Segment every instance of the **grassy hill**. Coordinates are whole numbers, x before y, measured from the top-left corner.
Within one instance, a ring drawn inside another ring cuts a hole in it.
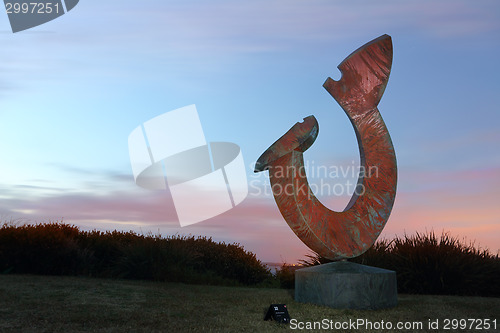
[[[0,304],[0,332],[271,332],[316,325],[337,332],[500,332],[500,257],[461,243],[455,238],[443,235],[439,240],[433,233],[380,242],[356,260],[361,263],[395,270],[398,274],[399,305],[392,309],[372,311],[337,310],[315,305],[296,303],[293,298],[293,290],[279,289],[277,285],[293,288],[293,266],[283,266],[274,277],[267,267],[238,244],[217,243],[205,237],[162,237],[158,235],[140,235],[130,232],[85,232],[67,224],[51,223],[34,225],[0,225],[0,274]],[[286,303],[293,321],[289,327],[263,321],[265,312],[272,303]],[[319,264],[325,259],[310,255],[304,264]],[[452,294],[461,296],[410,295],[410,293]],[[398,323],[409,325],[407,330],[395,329]],[[355,329],[336,329],[338,325],[350,327]]]
[[[269,289],[265,288],[189,285],[177,283],[58,276],[12,275],[0,275],[0,332],[177,332],[282,332],[291,328],[269,321],[263,321],[264,314],[271,303],[286,303],[292,318],[302,323],[326,320],[338,323],[361,320],[379,323],[383,321],[394,325],[398,322],[410,323],[422,323],[424,330],[391,330],[395,332],[449,332],[454,330],[442,330],[446,319],[496,319],[497,331],[500,332],[500,298],[493,298],[446,296],[399,295],[399,305],[392,309],[373,311],[337,310],[326,307],[297,303],[293,299],[291,291],[282,289]],[[360,327],[355,330],[329,330],[337,332],[371,332],[375,331]],[[440,330],[427,329],[429,321],[439,320]],[[475,330],[464,329],[459,332],[470,332]],[[490,328],[481,332],[496,332]]]

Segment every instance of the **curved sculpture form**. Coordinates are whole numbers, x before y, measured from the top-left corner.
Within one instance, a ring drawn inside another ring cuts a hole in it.
[[[336,212],[325,207],[313,194],[308,184],[304,168],[303,152],[311,146],[318,134],[318,124],[314,116],[304,117],[304,122],[296,124],[261,155],[256,164],[255,172],[268,170],[275,200],[284,218],[296,235],[310,248],[320,255],[330,259],[352,258],[360,255],[371,247],[383,229],[389,217],[395,198],[397,182],[397,167],[395,153],[390,136],[377,107],[387,84],[392,63],[392,42],[390,36],[384,35],[361,47],[346,58],[338,67],[343,75],[338,82],[328,78],[323,86],[341,106],[351,121],[357,137],[361,158],[359,178],[355,192],[344,211]]]

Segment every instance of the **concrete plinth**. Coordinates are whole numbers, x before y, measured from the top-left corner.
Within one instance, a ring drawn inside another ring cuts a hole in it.
[[[340,261],[296,270],[295,275],[295,300],[304,303],[310,303],[327,306],[340,309],[380,309],[393,307],[397,305],[397,286],[396,273],[393,271],[354,263],[346,261]]]

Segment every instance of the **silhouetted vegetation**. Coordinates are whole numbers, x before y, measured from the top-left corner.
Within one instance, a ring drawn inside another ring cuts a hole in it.
[[[174,236],[164,238],[158,235],[139,235],[133,232],[121,232],[81,231],[78,227],[62,223],[53,223],[19,226],[7,223],[0,226],[0,273],[90,276],[95,277],[137,279],[215,285],[255,285],[286,288],[294,288],[294,272],[299,266],[282,265],[274,277],[268,268],[256,258],[255,254],[246,251],[238,244],[216,243],[211,238]],[[472,244],[468,245],[444,233],[439,238],[432,232],[424,235],[418,234],[392,240],[381,240],[361,256],[350,260],[358,263],[397,271],[399,293],[493,296],[500,297],[500,258],[476,247]],[[312,253],[300,263],[305,266],[323,264],[331,261]]]
[[[383,268],[396,271],[398,284],[399,293],[420,294],[455,295],[487,296],[500,297],[500,259],[498,255],[492,255],[489,251],[476,248],[473,243],[468,245],[444,232],[439,238],[431,231],[427,234],[418,234],[395,239],[390,241],[384,240],[377,241],[375,245],[362,255],[349,260],[361,264]],[[313,253],[300,263],[306,266],[315,265],[332,262]],[[288,279],[293,278],[289,274]]]
[[[61,223],[42,224],[17,226],[13,224],[3,224],[0,228],[0,273],[60,275],[78,275],[115,278],[140,279],[175,282],[226,285],[256,285],[273,278],[270,270],[256,258],[255,254],[246,251],[238,244],[216,243],[211,238],[201,237],[184,237],[178,236],[163,238],[158,235],[139,235],[133,232],[120,232],[82,231],[77,227]]]
[[[279,284],[280,288],[289,289],[294,289],[295,287],[295,270],[297,269],[304,268],[304,267],[297,265],[293,266],[285,263],[283,263],[281,267],[276,270],[276,278],[279,282]]]

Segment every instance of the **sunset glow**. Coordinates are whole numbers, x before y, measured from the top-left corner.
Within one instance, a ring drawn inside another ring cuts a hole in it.
[[[313,113],[319,122],[319,135],[314,145],[304,154],[308,175],[321,201],[330,209],[343,210],[353,191],[359,169],[359,152],[354,131],[344,112],[321,86],[327,77],[339,80],[338,64],[356,48],[383,34],[392,35],[394,58],[391,76],[379,108],[391,135],[398,162],[398,187],[394,209],[380,238],[444,231],[496,254],[500,249],[500,153],[500,115],[498,106],[500,35],[500,3],[496,1],[387,1],[385,6],[373,1],[343,2],[311,0],[233,2],[225,1],[151,1],[146,4],[125,0],[105,3],[82,1],[68,14],[46,24],[17,34],[11,33],[6,13],[0,21],[2,46],[0,70],[0,173],[0,216],[4,222],[25,223],[60,221],[89,229],[204,236],[229,243],[238,242],[264,262],[297,262],[310,251],[292,232],[281,215],[270,192],[268,173],[253,174],[253,164],[263,151],[294,124]],[[126,140],[133,129],[161,113],[195,103],[208,142],[233,142],[241,148],[249,184],[249,196],[234,209],[200,223],[180,228],[169,191],[151,191],[135,186]],[[327,194],[321,184],[346,191]]]

